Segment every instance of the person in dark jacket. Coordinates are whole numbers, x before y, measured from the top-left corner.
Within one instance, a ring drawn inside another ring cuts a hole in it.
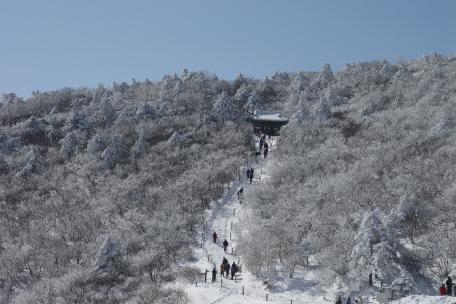
[[[264,159],[268,158],[267,157],[268,151],[269,150],[265,148],[264,151]]]
[[[225,239],[223,243],[223,247],[225,252],[227,251],[228,243],[229,242]]]
[[[250,172],[249,179],[251,185],[254,175],[254,169],[252,168],[251,167]]]
[[[225,264],[225,269],[226,277],[229,277],[230,271],[231,268],[229,263]]]
[[[251,172],[250,169],[247,169],[246,174],[247,179],[251,178],[250,177]]]
[[[259,144],[260,150],[263,148],[264,141],[261,137]]]
[[[352,304],[351,299],[349,296],[346,302],[346,304]]]
[[[268,143],[266,142],[264,142],[264,149],[268,149]]]
[[[341,297],[338,297],[338,300],[334,303],[337,304],[342,304],[342,302]]]
[[[237,266],[233,260],[233,262],[231,266],[231,280],[233,280],[235,275],[236,274],[238,270],[237,271]]]
[[[451,297],[452,293],[453,285],[451,276],[448,276],[448,277],[445,283],[446,283],[447,289],[448,296],[449,294]]]
[[[243,193],[243,188],[240,188],[237,193],[238,200],[239,199],[240,199]]]
[[[214,232],[212,236],[213,236],[213,242],[216,243],[217,237],[217,235],[215,231]]]
[[[216,280],[217,271],[215,265],[212,271],[212,282],[215,282]]]

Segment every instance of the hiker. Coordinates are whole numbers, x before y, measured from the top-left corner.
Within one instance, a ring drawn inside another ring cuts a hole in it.
[[[227,251],[226,252],[228,245],[228,241],[225,239],[223,243],[224,252],[226,253]]]
[[[215,231],[214,232],[212,236],[213,238],[213,242],[216,243],[217,237],[217,235]]]
[[[447,288],[447,292],[450,297],[452,294],[453,285],[451,276],[448,276],[448,277],[445,283],[446,283]]]
[[[223,262],[220,266],[220,273],[221,277],[224,277],[224,266]]]
[[[266,142],[264,142],[264,149],[268,149],[269,147],[268,148],[268,143]]]
[[[225,264],[225,271],[226,277],[229,277],[230,271],[231,268],[229,263]]]
[[[338,297],[338,300],[334,303],[337,304],[342,304],[342,302],[341,297]]]
[[[222,263],[224,265],[225,265],[229,262],[228,261],[224,256]]]
[[[439,289],[439,294],[442,296],[447,295],[447,290],[445,286],[445,284],[442,284],[440,288]]]
[[[212,271],[212,282],[215,282],[216,281],[216,277],[217,271],[215,265]]]
[[[346,302],[346,304],[352,304],[351,299],[349,296]]]
[[[263,147],[264,142],[262,138],[261,138],[259,143],[260,151]]]
[[[252,167],[250,170],[250,177],[249,175],[250,184],[252,184],[252,182],[254,175],[254,170]]]
[[[239,200],[240,198],[243,193],[243,188],[242,187],[238,190],[237,195]]]
[[[246,174],[247,179],[251,178],[250,177],[250,169],[247,169]]]
[[[237,266],[233,260],[233,262],[231,268],[231,279],[232,281],[234,277],[237,271],[238,271]]]
[[[268,158],[267,157],[268,151],[269,150],[265,148],[264,151],[264,159]]]

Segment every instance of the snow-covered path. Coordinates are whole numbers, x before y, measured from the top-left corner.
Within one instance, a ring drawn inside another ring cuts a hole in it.
[[[220,277],[220,265],[225,256],[231,265],[233,261],[242,267],[243,263],[242,257],[237,249],[239,236],[249,229],[249,209],[237,197],[237,190],[242,187],[246,193],[251,186],[244,176],[241,181],[237,181],[231,191],[208,212],[207,228],[202,232],[202,248],[195,249],[195,262],[189,265],[203,270],[208,269],[208,282],[201,281],[185,287],[186,291],[191,299],[192,303],[228,303],[232,304],[239,303],[264,303],[268,296],[268,302],[275,303],[332,303],[332,301],[325,300],[321,293],[314,286],[312,278],[301,277],[296,279],[295,288],[287,289],[282,292],[274,292],[268,291],[262,281],[244,267],[240,273],[236,281]],[[269,173],[275,162],[274,155],[276,140],[274,138],[267,140],[269,147],[268,158],[258,157],[258,161],[252,161],[245,169],[253,167],[255,171],[253,185],[261,183],[269,177]],[[210,282],[212,269],[215,265],[217,272],[217,280],[214,284]],[[229,243],[227,254],[223,249],[222,242],[226,238]],[[213,244],[212,235],[214,231],[218,234],[217,243]]]
[[[192,284],[181,285],[189,296],[191,303],[198,304],[243,304],[250,303],[255,304],[259,303],[294,304],[320,304],[335,303],[336,296],[342,292],[339,285],[334,283],[332,287],[323,289],[318,282],[322,274],[320,270],[310,267],[297,270],[293,279],[286,279],[282,282],[282,287],[273,292],[267,289],[261,280],[250,272],[243,264],[243,260],[238,249],[239,238],[250,229],[250,215],[247,201],[240,202],[236,193],[242,187],[246,193],[256,184],[262,183],[269,178],[269,174],[276,162],[274,155],[276,139],[267,140],[270,146],[268,159],[264,161],[263,157],[259,157],[257,162],[253,161],[244,168],[244,175],[246,169],[251,167],[255,168],[255,178],[251,186],[243,175],[240,181],[235,181],[232,187],[207,213],[207,227],[201,231],[201,248],[194,248],[194,259],[187,266],[196,267],[203,272],[207,269],[207,283],[204,283],[204,276]],[[412,296],[392,302],[396,304],[421,303],[453,304],[451,297],[425,296]],[[233,261],[243,268],[236,281],[220,276],[220,265],[225,256],[231,265]],[[217,282],[211,282],[211,272],[215,265],[217,272]],[[223,249],[222,242],[226,238],[229,243],[227,254]],[[377,300],[370,298],[363,303],[380,304]],[[213,244],[212,235],[214,231],[218,234],[218,241]]]

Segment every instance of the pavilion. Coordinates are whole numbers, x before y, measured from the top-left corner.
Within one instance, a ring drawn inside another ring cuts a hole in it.
[[[253,126],[255,134],[259,132],[270,135],[275,136],[279,135],[279,132],[282,126],[286,125],[289,121],[287,118],[282,117],[280,112],[271,112],[255,110],[247,119]]]

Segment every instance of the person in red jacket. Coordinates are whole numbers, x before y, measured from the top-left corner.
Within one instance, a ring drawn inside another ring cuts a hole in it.
[[[440,288],[439,287],[439,292],[441,296],[447,295],[447,290],[445,286],[445,284],[442,284]]]

